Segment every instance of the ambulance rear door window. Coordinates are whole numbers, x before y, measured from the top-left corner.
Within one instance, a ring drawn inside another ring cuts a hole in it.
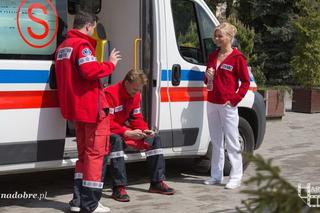
[[[36,0],[21,1],[11,0],[0,0],[0,18],[1,22],[0,27],[0,59],[51,59],[59,42],[61,41],[66,33],[66,7],[62,2],[64,1],[53,0],[49,1],[43,0],[42,1]]]

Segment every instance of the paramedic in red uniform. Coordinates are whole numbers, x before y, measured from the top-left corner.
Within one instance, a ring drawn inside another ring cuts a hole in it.
[[[112,197],[116,200],[124,202],[129,201],[129,197],[125,189],[127,182],[127,177],[124,156],[124,149],[128,146],[137,150],[141,150],[146,151],[146,155],[148,163],[150,180],[150,185],[149,192],[170,195],[174,194],[175,190],[171,188],[164,182],[165,176],[165,165],[160,138],[152,129],[151,131],[143,118],[140,105],[141,101],[141,91],[143,86],[147,84],[147,77],[142,71],[136,70],[130,70],[122,81],[105,89],[105,92],[108,104],[110,108],[110,125],[111,135],[110,140],[111,148],[110,159],[111,163],[110,167],[110,171],[112,178],[113,192]]]
[[[76,162],[73,200],[70,201],[70,209],[73,213],[82,211],[89,212],[110,212],[109,208],[103,206],[99,202],[102,193],[103,183],[102,170],[104,157],[108,143],[109,131],[109,127],[108,108],[104,94],[100,86],[99,79],[112,73],[118,61],[121,59],[118,51],[113,50],[109,57],[110,62],[99,63],[96,59],[95,54],[96,41],[90,37],[93,33],[96,25],[97,19],[95,15],[84,12],[79,12],[75,17],[73,27],[75,28],[68,32],[66,40],[57,48],[55,59],[57,87],[58,87],[58,98],[61,111],[64,118],[75,122],[78,156],[78,161]]]
[[[250,85],[250,81],[245,58],[241,52],[231,46],[237,30],[234,26],[228,23],[223,23],[214,29],[213,36],[213,40],[219,48],[209,55],[207,69],[205,73],[205,82],[208,88],[208,100],[207,107],[208,121],[211,139],[211,142],[213,146],[211,166],[211,177],[203,182],[208,185],[219,184],[223,181],[224,155],[225,146],[232,166],[228,183],[225,186],[226,189],[233,189],[240,186],[243,173],[242,159],[238,128],[239,119],[237,106],[247,92]]]

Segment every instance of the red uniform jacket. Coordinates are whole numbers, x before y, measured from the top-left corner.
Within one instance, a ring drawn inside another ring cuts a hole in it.
[[[218,50],[216,50],[208,56],[208,62],[207,69],[211,67],[216,71],[214,75],[213,84],[213,90],[208,92],[208,101],[212,103],[219,104],[223,104],[230,100],[232,106],[236,106],[242,99],[245,95],[249,88],[250,84],[250,80],[246,62],[245,58],[241,52],[234,48],[232,53],[223,61],[221,63],[217,69],[216,69]],[[205,76],[204,82],[207,83],[207,80]],[[241,84],[239,88],[239,79]]]
[[[108,75],[111,74],[114,69],[114,65],[110,62],[99,63],[96,59],[95,52],[96,41],[92,38],[84,34],[77,30],[73,29],[68,32],[66,40],[57,48],[55,58],[55,68],[58,91],[58,98],[61,111],[62,114],[65,119],[89,123],[96,123],[98,118],[98,114],[101,108],[108,107],[102,90],[100,87],[99,79]]]
[[[140,105],[141,101],[141,94],[137,93],[134,97],[130,97],[125,88],[122,81],[106,88],[105,91],[107,102],[110,108],[109,107],[110,128],[111,134],[116,134],[124,137],[125,130],[132,130],[137,129],[144,130],[149,129],[147,123],[145,122],[141,113],[141,109]],[[124,138],[127,144],[136,148],[139,149],[149,148],[149,145],[143,141],[136,141]]]

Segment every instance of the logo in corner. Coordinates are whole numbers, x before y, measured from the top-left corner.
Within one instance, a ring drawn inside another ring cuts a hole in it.
[[[319,208],[320,206],[320,186],[311,186],[310,182],[309,184],[308,182],[306,186],[301,186],[303,185],[299,183],[298,186],[298,195],[308,206],[309,207],[314,207]]]

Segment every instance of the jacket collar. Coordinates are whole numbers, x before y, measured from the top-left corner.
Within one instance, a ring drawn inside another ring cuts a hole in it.
[[[127,93],[124,83],[124,81],[120,81],[122,82],[119,82],[120,86],[120,94],[124,99],[128,99],[133,98]]]
[[[96,40],[89,36],[83,33],[76,29],[71,29],[67,34],[67,38],[81,38],[86,40],[95,48],[96,46],[96,42],[97,44]]]
[[[229,56],[232,57],[240,55],[244,56],[243,55],[237,48],[234,47],[232,48],[233,50]],[[214,52],[215,55],[217,56],[220,50],[220,48],[217,48]]]

